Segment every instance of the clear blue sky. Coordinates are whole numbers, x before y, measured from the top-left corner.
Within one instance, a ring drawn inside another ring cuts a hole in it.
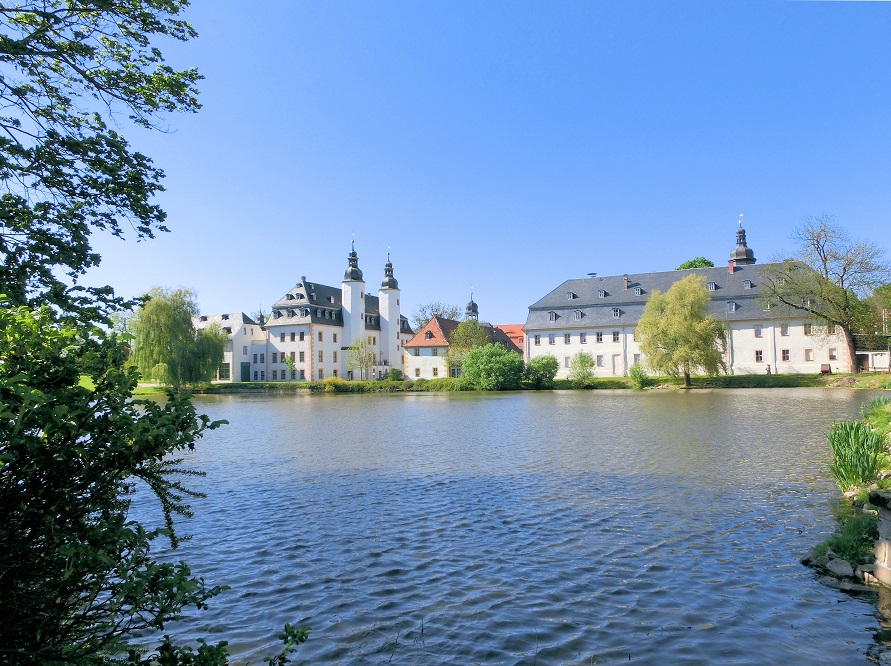
[[[529,305],[568,278],[666,270],[700,254],[722,265],[733,248],[739,213],[759,262],[791,247],[790,234],[805,215],[831,213],[852,233],[891,248],[891,2],[645,1],[585,2],[360,2],[273,0],[257,5],[225,0],[195,0],[186,14],[200,34],[194,42],[164,46],[173,66],[197,66],[205,76],[199,114],[170,116],[170,135],[131,131],[133,142],[167,172],[166,192],[159,197],[173,232],[144,243],[97,237],[103,263],[86,282],[113,284],[121,295],[133,296],[155,285],[194,288],[203,312],[267,309],[301,278],[339,286],[353,234],[367,285],[377,291],[389,245],[405,314],[424,301],[466,304],[472,285],[482,318],[495,323],[523,323]]]

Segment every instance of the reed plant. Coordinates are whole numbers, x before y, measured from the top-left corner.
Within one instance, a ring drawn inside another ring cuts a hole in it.
[[[862,422],[843,422],[834,424],[827,435],[833,454],[833,459],[830,463],[830,469],[841,489],[845,491],[858,486],[868,485],[876,481],[880,473],[887,468],[888,458],[885,437]]]

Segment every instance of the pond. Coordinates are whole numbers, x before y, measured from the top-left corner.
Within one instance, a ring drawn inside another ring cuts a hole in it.
[[[880,627],[874,600],[852,597],[822,585],[798,558],[832,531],[831,507],[839,494],[827,470],[829,452],[823,435],[833,421],[857,418],[860,404],[877,395],[840,388],[700,391],[621,391],[200,397],[200,410],[231,423],[203,438],[187,465],[208,472],[192,484],[209,496],[193,503],[196,518],[180,522],[180,531],[194,536],[170,557],[189,561],[195,574],[230,588],[171,634],[229,641],[235,663],[259,663],[276,650],[276,634],[286,622],[311,626],[310,640],[293,655],[299,664],[389,664],[864,663],[885,650],[872,637]],[[154,506],[143,494],[133,512],[139,518],[154,519]]]

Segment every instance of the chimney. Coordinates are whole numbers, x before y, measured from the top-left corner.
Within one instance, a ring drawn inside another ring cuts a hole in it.
[[[624,289],[629,289],[630,285],[630,281],[629,277],[626,273],[623,278],[624,280]]]
[[[735,270],[735,265],[733,260],[728,261],[728,273],[733,274]]]

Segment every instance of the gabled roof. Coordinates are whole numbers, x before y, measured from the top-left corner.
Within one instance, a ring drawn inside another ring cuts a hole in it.
[[[493,325],[494,328],[500,330],[512,340],[516,341],[520,340],[524,337],[523,324],[506,324],[504,325]]]
[[[732,272],[726,267],[704,268],[568,280],[529,307],[529,314],[523,330],[583,328],[636,324],[651,293],[655,290],[665,293],[677,281],[691,274],[701,275],[710,287],[711,302],[709,308],[711,314],[723,320],[747,320],[771,316],[764,309],[765,305],[762,299],[762,289],[766,281],[761,272],[771,264],[760,265],[736,265]],[[735,305],[734,311],[730,312],[727,305],[732,301]],[[791,313],[784,311],[782,315],[788,317]]]
[[[237,312],[234,313],[202,314],[193,318],[193,323],[196,329],[203,329],[215,324],[221,327],[232,327],[244,324],[259,326],[259,324],[243,312]]]
[[[446,347],[450,346],[448,339],[461,322],[438,316],[434,316],[419,330],[411,340],[404,345],[406,348],[435,347]],[[478,322],[486,330],[490,342],[500,344],[509,350],[522,354],[522,350],[501,330],[485,322]]]

